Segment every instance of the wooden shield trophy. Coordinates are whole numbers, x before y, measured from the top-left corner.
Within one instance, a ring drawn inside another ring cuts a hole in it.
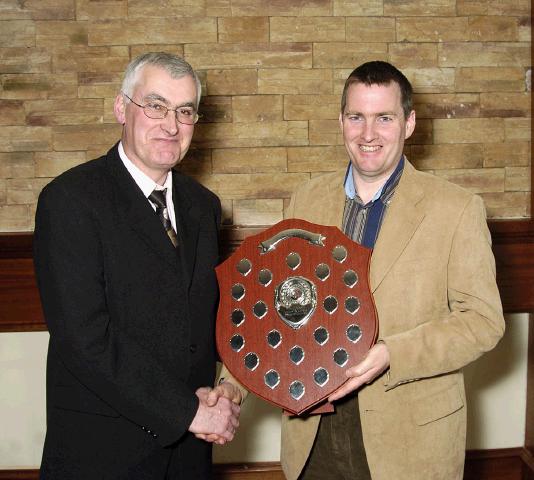
[[[222,360],[234,377],[253,393],[293,414],[313,413],[329,411],[321,407],[329,395],[347,381],[345,369],[361,361],[376,339],[378,327],[376,312],[368,280],[369,265],[372,250],[353,242],[336,227],[319,225],[296,219],[283,220],[260,234],[248,237],[232,255],[216,269],[220,292],[220,300],[216,328],[217,347]]]

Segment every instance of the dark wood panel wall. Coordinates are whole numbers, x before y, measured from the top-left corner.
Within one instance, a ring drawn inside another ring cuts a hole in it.
[[[0,234],[0,331],[23,331],[46,330],[41,311],[40,303],[33,270],[32,251],[32,233],[25,234]],[[497,278],[505,312],[534,312],[534,221],[494,221],[490,223],[497,268]],[[260,232],[261,228],[245,228],[234,227],[223,229],[222,240],[223,255],[227,255],[237,247],[245,237]]]

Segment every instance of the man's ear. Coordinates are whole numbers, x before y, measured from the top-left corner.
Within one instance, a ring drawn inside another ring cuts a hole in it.
[[[409,138],[412,134],[415,128],[416,122],[416,115],[415,110],[412,110],[409,116],[406,121],[405,128],[405,139]]]
[[[114,112],[117,122],[124,126],[125,122],[125,103],[124,96],[120,93],[116,96],[114,104]]]

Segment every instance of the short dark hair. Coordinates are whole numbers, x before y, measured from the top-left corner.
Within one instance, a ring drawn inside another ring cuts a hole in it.
[[[351,72],[345,83],[342,95],[341,104],[341,113],[344,113],[347,101],[347,91],[352,84],[362,83],[368,86],[375,85],[388,85],[392,82],[397,83],[400,89],[402,106],[405,118],[409,117],[410,113],[413,109],[412,94],[413,90],[409,81],[402,72],[390,63],[383,61],[370,61],[359,66]]]

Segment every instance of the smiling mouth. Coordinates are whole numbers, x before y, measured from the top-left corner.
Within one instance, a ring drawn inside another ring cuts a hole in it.
[[[178,143],[177,139],[173,138],[156,138],[155,141],[168,143],[172,144],[173,143]]]
[[[376,146],[363,145],[359,145],[359,149],[364,152],[366,153],[370,153],[378,151],[381,147],[381,146],[374,145]]]

